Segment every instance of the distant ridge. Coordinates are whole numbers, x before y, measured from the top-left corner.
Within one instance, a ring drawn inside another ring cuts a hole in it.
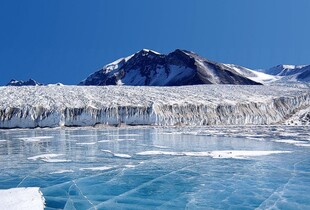
[[[39,83],[36,81],[32,79],[30,79],[27,81],[17,80],[13,79],[5,86],[41,86],[44,84]]]
[[[263,72],[271,75],[282,76],[282,77],[280,81],[303,82],[310,82],[310,65],[278,65],[269,69],[263,70]]]

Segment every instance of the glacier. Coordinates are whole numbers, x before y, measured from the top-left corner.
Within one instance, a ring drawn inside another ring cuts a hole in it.
[[[0,101],[0,128],[24,128],[68,126],[129,125],[177,126],[188,125],[192,126],[207,125],[258,125],[281,124],[303,110],[309,110],[310,102],[310,92],[308,86],[278,86],[210,85],[203,85],[172,87],[109,86],[64,86],[50,85],[47,86],[0,87],[1,96]]]

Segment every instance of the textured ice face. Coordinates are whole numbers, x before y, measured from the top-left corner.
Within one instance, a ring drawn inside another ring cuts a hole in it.
[[[309,127],[277,126],[244,127],[232,126],[220,127],[138,128],[120,128],[98,129],[86,128],[18,130],[0,130],[0,166],[0,189],[5,189],[19,187],[40,187],[46,200],[46,208],[87,209],[91,208],[124,209],[225,209],[232,208],[267,209],[271,207],[277,208],[308,209],[310,205],[309,161],[310,147],[301,145],[310,145]],[[66,162],[54,160],[72,160]]]
[[[0,128],[9,128],[20,127],[24,128],[41,127],[76,126],[93,126],[98,124],[109,125],[179,125],[243,125],[252,124],[256,125],[282,123],[297,112],[302,116],[308,116],[307,108],[310,104],[310,95],[309,88],[305,87],[265,86],[202,85],[200,86],[166,87],[119,87],[115,86],[103,87],[59,86],[35,87],[0,87],[1,95],[0,102]],[[298,121],[299,117],[292,121]],[[300,111],[305,108],[305,112]]]

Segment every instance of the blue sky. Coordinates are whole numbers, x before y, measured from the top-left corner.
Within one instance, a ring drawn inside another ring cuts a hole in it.
[[[12,78],[23,80],[31,78],[43,83],[52,83],[61,82],[67,84],[75,84],[104,65],[117,59],[131,54],[143,48],[149,48],[163,53],[167,53],[177,48],[191,50],[211,60],[228,63],[233,63],[252,68],[266,68],[279,64],[310,64],[310,0],[179,0],[83,0],[0,0],[0,69],[1,73],[0,84],[4,85]]]

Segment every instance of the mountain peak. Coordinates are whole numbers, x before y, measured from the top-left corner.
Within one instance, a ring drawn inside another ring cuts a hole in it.
[[[168,54],[176,54],[191,55],[198,55],[196,53],[191,51],[181,49],[177,49],[172,52]]]
[[[139,51],[135,54],[153,54],[162,55],[160,53],[153,50],[147,49],[143,49]]]
[[[81,85],[120,85],[143,86],[176,86],[187,85],[210,84],[228,84],[251,85],[255,85],[260,84],[242,75],[237,73],[230,68],[220,64],[208,60],[191,51],[177,49],[167,55],[161,54],[149,49],[143,49],[130,56],[117,60],[105,66],[100,70],[92,74],[84,80],[79,83]]]

